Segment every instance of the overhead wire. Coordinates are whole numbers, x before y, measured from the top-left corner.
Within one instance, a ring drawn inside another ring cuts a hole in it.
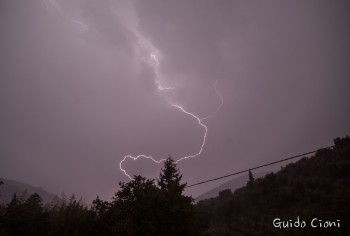
[[[272,162],[258,166],[244,170],[240,171],[230,174],[214,178],[203,181],[186,186],[186,188],[188,188],[200,185],[218,180],[229,177],[247,172],[268,166],[283,162],[285,161],[294,159],[302,157],[307,155],[312,154],[320,150],[333,148],[336,145],[332,145],[327,147],[318,149],[313,151],[308,152],[294,156],[282,159]]]

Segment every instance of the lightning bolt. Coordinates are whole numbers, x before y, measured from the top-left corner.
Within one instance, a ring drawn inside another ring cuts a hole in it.
[[[139,40],[139,46],[145,50],[150,52],[148,64],[152,67],[155,74],[155,78],[154,81],[157,86],[157,89],[161,92],[165,92],[174,89],[173,87],[169,87],[163,86],[162,79],[162,74],[160,68],[160,53],[158,49],[154,46],[152,42],[142,35],[137,29],[138,28],[134,26],[129,28],[136,35]],[[222,94],[217,90],[217,80],[214,84],[214,88],[215,92],[220,99],[220,103],[216,110],[212,113],[201,119],[194,114],[186,110],[181,106],[177,104],[169,104],[173,107],[177,109],[187,115],[195,119],[198,123],[204,130],[204,132],[201,145],[198,152],[194,154],[182,157],[174,162],[178,163],[181,161],[201,155],[205,145],[208,131],[208,127],[202,122],[216,115],[223,105],[224,101]],[[158,164],[159,164],[167,159],[163,159],[157,160],[151,156],[142,154],[137,156],[127,155],[120,161],[119,166],[120,171],[124,173],[131,181],[132,178],[123,167],[123,163],[128,159],[136,161],[140,158],[148,159]]]
[[[155,77],[154,82],[159,92],[167,92],[176,88],[169,86],[164,86],[164,81],[163,74],[160,69],[160,61],[162,58],[158,48],[138,30],[137,21],[130,20],[123,12],[127,9],[121,10],[117,7],[113,12],[120,16],[125,21],[125,25],[138,39],[138,44],[135,48],[135,55],[141,55],[141,59],[149,65],[153,69]],[[199,150],[195,154],[184,156],[174,162],[178,163],[184,160],[197,157],[201,155],[205,146],[208,131],[208,127],[202,122],[216,115],[223,105],[224,101],[222,94],[217,89],[217,80],[214,85],[215,91],[221,102],[214,112],[202,118],[200,118],[193,113],[190,112],[180,105],[176,104],[168,104],[188,116],[197,121],[199,126],[203,128],[204,132]],[[89,29],[89,26],[83,22],[66,14],[58,3],[53,0],[43,0],[48,11],[52,8],[60,15],[69,21],[73,24],[78,26],[79,32],[81,33]],[[137,156],[127,155],[119,162],[119,168],[121,172],[131,180],[133,179],[123,167],[123,163],[128,159],[135,161],[141,158],[148,159],[155,163],[159,164],[165,161],[166,159],[158,160],[150,156],[142,154]],[[142,57],[142,55],[145,51],[149,53],[149,59]]]
[[[202,119],[201,119],[192,113],[191,113],[187,111],[182,107],[178,105],[171,105],[179,109],[186,114],[191,116],[197,120],[199,125],[203,127],[205,131],[203,136],[203,140],[199,151],[196,154],[183,157],[177,160],[175,163],[177,163],[185,159],[191,158],[199,156],[202,152],[206,141],[207,132],[208,130],[207,126],[202,123]]]
[[[223,105],[224,102],[222,94],[218,92],[217,87],[217,80],[214,85],[214,88],[216,93],[220,99],[220,104],[214,112],[207,116],[203,118],[202,119],[197,116],[194,114],[185,110],[182,106],[175,104],[171,104],[171,105],[187,115],[197,120],[198,124],[203,127],[204,131],[204,133],[202,141],[200,148],[198,152],[192,155],[185,156],[175,161],[175,163],[178,163],[186,159],[193,158],[199,156],[202,152],[204,148],[208,131],[208,127],[204,124],[201,122],[214,116],[220,110]],[[151,156],[147,156],[142,154],[142,155],[135,156],[129,155],[126,156],[120,161],[119,166],[120,170],[131,180],[133,179],[122,166],[122,165],[126,160],[127,159],[131,159],[135,161],[140,158],[150,159],[151,160],[155,163],[159,164],[167,159],[163,159],[157,160],[155,159]]]
[[[205,132],[204,131],[203,140],[200,149],[196,154],[185,156],[174,162],[177,163],[185,159],[191,158],[199,156],[202,152],[205,145],[207,133],[208,129],[206,125],[201,122],[202,120],[198,117],[192,113],[185,110],[182,106],[174,104],[170,105],[178,109],[184,113],[192,117],[197,120],[199,125],[203,127]],[[122,166],[123,162],[127,159],[131,159],[135,161],[140,158],[142,158],[149,159],[158,164],[159,164],[167,159],[155,160],[152,156],[140,155],[136,156],[136,157],[129,155],[128,155],[124,157],[119,164],[120,170],[131,180],[133,179],[126,171]]]
[[[142,158],[149,159],[158,164],[159,164],[167,159],[155,160],[152,156],[148,156],[141,154],[143,155],[139,155],[135,157],[130,155],[125,156],[120,162],[119,165],[121,171],[131,180],[134,179],[125,171],[127,170],[123,169],[122,165],[125,160],[129,158],[130,159],[134,160],[135,161],[140,158]]]

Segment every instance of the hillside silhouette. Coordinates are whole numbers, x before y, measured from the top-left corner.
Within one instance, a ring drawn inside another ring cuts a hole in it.
[[[202,200],[208,199],[211,198],[218,197],[220,192],[223,190],[225,190],[229,189],[232,191],[233,191],[246,185],[247,181],[249,180],[249,176],[247,175],[243,175],[228,181],[202,194],[195,198],[195,201],[198,202]],[[256,178],[261,177],[267,174],[266,172],[258,172],[260,173],[255,173],[254,176]]]
[[[218,197],[198,202],[196,206],[196,219],[204,235],[349,235],[350,230],[350,139],[347,135],[345,138],[337,138],[333,141],[335,145],[333,149],[322,149],[317,151],[315,155],[309,158],[304,158],[283,168],[279,172],[267,174],[265,177],[250,181],[243,187],[233,192],[226,190],[221,191]],[[288,222],[305,221],[305,227],[274,227],[273,222],[276,218]],[[331,228],[326,221],[335,222]],[[313,223],[315,228],[311,226],[311,221],[316,218]]]
[[[6,179],[2,179],[3,183],[3,184],[0,188],[0,203],[4,203],[6,204],[10,202],[12,198],[16,192],[17,196],[22,196],[22,198],[26,198],[35,193],[39,194],[42,199],[44,203],[48,203],[52,201],[53,199],[59,197],[41,188],[37,187],[24,183],[14,180]]]

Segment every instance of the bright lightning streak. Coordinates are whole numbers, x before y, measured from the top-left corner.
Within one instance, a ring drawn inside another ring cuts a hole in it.
[[[220,104],[216,110],[211,114],[201,119],[197,116],[192,113],[185,110],[182,106],[174,104],[171,104],[171,105],[187,115],[188,115],[197,120],[199,125],[203,127],[204,131],[204,133],[202,143],[199,150],[196,154],[185,156],[175,161],[175,163],[177,163],[186,159],[193,158],[198,156],[201,155],[205,145],[207,136],[208,128],[205,124],[202,123],[203,120],[208,119],[212,117],[220,110],[223,105],[224,102],[222,94],[217,90],[217,80],[214,85],[214,89],[216,93],[220,99]],[[135,161],[140,158],[150,159],[151,160],[155,163],[159,164],[167,159],[155,160],[152,156],[140,155],[136,156],[136,157],[129,155],[128,155],[123,158],[119,164],[120,170],[131,180],[133,179],[126,171],[122,166],[123,162],[127,159],[131,159]]]
[[[179,105],[172,104],[173,107],[177,108],[184,113],[192,117],[197,120],[199,125],[203,127],[205,132],[204,131],[203,140],[200,149],[196,154],[191,155],[182,157],[183,158],[181,158],[174,162],[177,163],[185,159],[196,157],[200,155],[205,145],[207,134],[208,129],[206,125],[203,124],[201,119],[192,113],[189,112]],[[156,163],[160,164],[162,162],[166,160],[167,159],[155,160],[153,157],[144,155],[139,155],[135,157],[130,155],[128,155],[124,157],[119,164],[120,170],[131,180],[133,179],[126,171],[122,166],[123,162],[128,158],[134,160],[134,161],[140,158],[150,159],[151,160]]]
[[[126,170],[122,168],[122,164],[125,160],[129,158],[134,160],[135,161],[140,158],[150,159],[154,162],[159,164],[167,159],[162,159],[158,161],[153,158],[154,157],[143,155],[139,155],[135,157],[131,156],[132,155],[128,155],[126,156],[120,161],[119,166],[121,171],[131,180],[133,179],[126,171]]]
[[[171,105],[179,109],[186,114],[187,114],[191,116],[197,120],[199,125],[203,127],[205,131],[203,138],[203,139],[199,152],[193,155],[186,156],[179,159],[174,163],[177,163],[185,159],[196,157],[200,155],[201,154],[205,144],[206,140],[207,133],[208,129],[206,125],[205,125],[201,122],[202,120],[193,114],[185,110],[185,109],[178,105]]]

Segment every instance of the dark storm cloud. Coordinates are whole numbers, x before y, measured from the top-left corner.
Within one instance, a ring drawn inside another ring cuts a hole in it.
[[[194,119],[169,106],[168,101],[180,103],[188,110],[203,117],[215,110],[220,101],[213,88],[214,81],[224,97],[224,105],[215,117],[205,121],[209,130],[206,145],[202,156],[179,163],[187,182],[192,182],[229,173],[279,158],[330,144],[332,138],[349,133],[348,80],[350,66],[348,13],[350,4],[345,1],[277,1],[136,1],[44,1],[7,1],[0,2],[0,107],[1,111],[0,126],[1,174],[5,177],[21,180],[58,192],[64,190],[81,194],[90,199],[97,193],[109,197],[115,191],[118,180],[128,180],[118,169],[118,163],[125,154],[147,154],[159,159],[171,154],[176,158],[198,152],[203,132]],[[159,167],[145,160],[127,161],[124,166],[132,173],[156,176]],[[166,92],[157,91],[157,79],[165,86],[171,86],[176,89]],[[150,59],[151,53],[160,57],[158,67]],[[195,195],[211,185],[189,191]]]

